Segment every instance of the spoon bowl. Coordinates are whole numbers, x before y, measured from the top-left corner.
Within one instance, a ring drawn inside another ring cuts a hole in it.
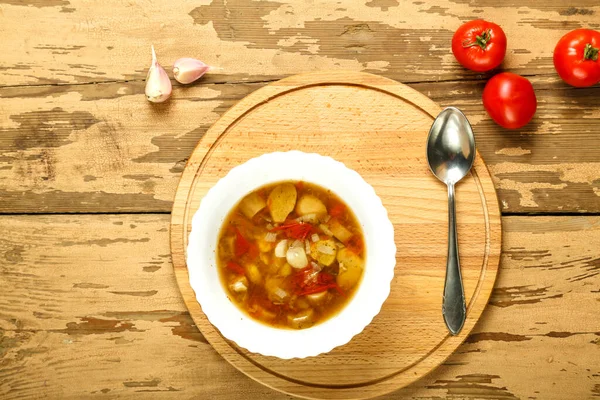
[[[455,208],[455,184],[467,175],[473,164],[475,156],[475,143],[473,131],[467,119],[461,111],[453,107],[448,107],[441,112],[435,120],[430,129],[427,144],[427,158],[429,166],[434,176],[447,185],[448,191],[448,250],[442,312],[445,322],[451,334],[455,335],[459,333],[463,326],[466,319],[466,307],[458,251]]]
[[[451,183],[455,184],[467,174],[473,165],[475,154],[475,144],[474,135],[470,124],[462,112],[456,108],[452,107],[448,107],[441,112],[434,122],[429,132],[427,147],[427,157],[430,168],[432,172],[438,179],[447,184]]]

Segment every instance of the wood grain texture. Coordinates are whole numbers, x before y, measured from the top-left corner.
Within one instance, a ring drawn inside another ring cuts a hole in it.
[[[288,0],[255,2],[250,0],[208,0],[200,2],[179,2],[166,6],[162,1],[128,2],[109,0],[95,4],[80,0],[1,0],[0,33],[4,39],[0,44],[2,76],[0,85],[53,84],[143,80],[150,61],[150,45],[154,45],[163,64],[169,67],[178,57],[197,56],[209,64],[223,68],[222,73],[211,78],[219,81],[269,79],[310,71],[338,69],[381,73],[404,82],[413,82],[469,79],[480,75],[465,70],[456,63],[450,51],[450,40],[455,29],[466,20],[481,18],[495,21],[503,27],[509,38],[510,48],[503,67],[525,75],[554,75],[552,60],[554,45],[565,31],[581,27],[598,28],[600,7],[596,0],[580,0],[576,4],[555,0],[511,1],[500,3],[490,0],[444,0],[401,2],[393,0],[371,0],[363,2],[345,2]]]
[[[171,245],[175,274],[185,302],[196,324],[212,346],[227,360],[251,378],[283,392],[307,398],[326,399],[370,398],[397,390],[428,373],[444,361],[463,341],[476,323],[492,290],[499,261],[501,234],[500,213],[491,178],[481,158],[477,155],[471,174],[458,185],[458,230],[461,266],[467,304],[467,321],[458,336],[450,336],[441,318],[447,239],[441,232],[447,231],[447,189],[429,172],[422,149],[429,128],[441,109],[422,94],[392,80],[369,74],[352,72],[321,72],[293,76],[271,84],[247,96],[213,125],[191,155],[178,187],[172,214]],[[233,167],[261,154],[292,149],[330,156],[356,171],[376,190],[394,226],[397,264],[389,298],[371,324],[348,344],[320,356],[306,359],[283,360],[251,353],[224,339],[202,312],[190,283],[185,259],[191,220],[206,192]]]
[[[62,398],[126,398],[168,399],[193,398],[228,399],[279,399],[283,396],[254,382],[231,367],[206,343],[187,312],[174,279],[169,254],[168,215],[122,215],[27,216],[0,216],[0,287],[0,397],[7,399]],[[597,360],[600,349],[599,303],[600,277],[600,217],[503,217],[503,255],[497,281],[489,305],[465,343],[431,374],[400,391],[385,397],[391,399],[433,400],[443,398],[468,399],[536,399],[541,400],[590,399],[597,395],[600,382],[600,371]]]
[[[597,0],[562,1],[558,0],[437,0],[429,1],[367,0],[363,2],[210,0],[196,2],[47,0],[0,0],[0,213],[169,212],[181,172],[196,143],[225,111],[245,96],[268,83],[299,72],[339,69],[376,73],[410,85],[442,106],[455,105],[466,111],[475,129],[479,150],[489,167],[504,213],[600,213],[600,113],[600,86],[576,90],[559,81],[551,65],[554,42],[567,31],[581,26],[599,30]],[[212,350],[194,325],[178,293],[170,266],[166,215],[118,215],[2,216],[0,224],[0,398],[211,398],[280,399],[280,395],[244,377]],[[387,398],[395,399],[586,399],[600,396],[598,297],[600,288],[598,271],[600,240],[598,217],[504,217],[502,266],[490,304],[466,343],[432,374]],[[508,35],[509,49],[502,69],[524,74],[533,82],[538,98],[538,111],[532,123],[520,130],[507,131],[495,125],[486,115],[479,98],[488,75],[463,70],[450,55],[450,37],[461,22],[480,17],[500,23]],[[192,55],[220,68],[187,88],[176,84],[171,102],[152,106],[142,98],[151,43],[157,47],[160,62],[170,71],[174,59]]]
[[[0,89],[0,183],[0,208],[5,212],[89,212],[144,211],[165,212],[171,209],[176,186],[189,155],[210,126],[237,101],[266,84],[207,84],[203,82],[189,87],[176,87],[170,103],[152,105],[143,99],[143,82],[92,85],[15,88]],[[532,123],[521,130],[509,131],[499,127],[486,115],[480,100],[484,81],[426,83],[412,84],[413,88],[430,97],[441,106],[454,105],[464,110],[474,127],[478,148],[493,176],[503,212],[515,213],[570,212],[600,212],[600,153],[596,150],[600,145],[600,98],[597,88],[579,89],[567,87],[554,78],[532,78],[538,94],[539,109]]]
[[[217,118],[243,96],[267,83],[293,73],[330,69],[370,71],[410,84],[442,106],[454,105],[464,109],[474,123],[480,151],[491,170],[505,213],[600,213],[600,154],[596,151],[600,129],[600,88],[574,89],[561,82],[554,72],[551,59],[554,43],[567,30],[579,27],[597,28],[600,7],[595,0],[583,0],[574,5],[557,0],[498,3],[487,0],[441,0],[422,2],[398,2],[394,0],[374,0],[341,5],[323,1],[309,4],[302,1],[263,2],[214,0],[196,4],[181,2],[167,6],[155,0],[143,3],[112,1],[96,4],[79,1],[55,0],[20,1],[0,0],[0,55],[0,179],[0,208],[5,212],[65,212],[168,211],[184,164],[196,143]],[[482,17],[502,24],[509,38],[509,51],[502,68],[530,76],[538,94],[539,108],[533,122],[521,130],[507,131],[497,126],[486,116],[479,98],[488,74],[477,74],[459,67],[450,52],[450,39],[455,28],[465,20]],[[152,106],[143,100],[143,86],[152,42],[157,48],[161,62],[168,70],[175,58],[194,55],[221,69],[205,76],[198,84],[183,88],[177,85],[170,103]]]

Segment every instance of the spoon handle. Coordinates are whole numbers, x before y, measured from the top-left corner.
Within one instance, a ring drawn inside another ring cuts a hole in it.
[[[448,252],[442,310],[445,322],[451,334],[455,335],[459,333],[463,326],[466,318],[466,310],[463,286],[460,268],[457,237],[455,207],[455,198],[454,183],[448,184],[448,220],[449,224],[448,231]]]

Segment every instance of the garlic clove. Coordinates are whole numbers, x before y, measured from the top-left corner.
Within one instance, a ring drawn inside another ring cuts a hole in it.
[[[204,75],[211,67],[200,61],[196,59],[192,58],[181,58],[174,62],[173,69],[174,78],[179,82],[183,84],[187,84],[191,83],[195,81]]]
[[[145,93],[148,100],[155,103],[163,102],[170,97],[172,90],[172,85],[166,72],[160,65],[157,60],[156,54],[153,45],[152,47],[152,63],[148,71],[146,79]]]

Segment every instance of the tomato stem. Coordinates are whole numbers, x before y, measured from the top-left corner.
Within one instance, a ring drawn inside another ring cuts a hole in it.
[[[491,38],[491,30],[489,29],[485,31],[480,35],[476,36],[476,40],[473,42],[469,43],[463,42],[463,47],[467,48],[469,47],[476,46],[480,46],[484,51]]]
[[[599,49],[597,48],[591,47],[593,46],[589,43],[585,45],[584,52],[584,60],[588,60],[597,61],[598,59],[599,53]]]

